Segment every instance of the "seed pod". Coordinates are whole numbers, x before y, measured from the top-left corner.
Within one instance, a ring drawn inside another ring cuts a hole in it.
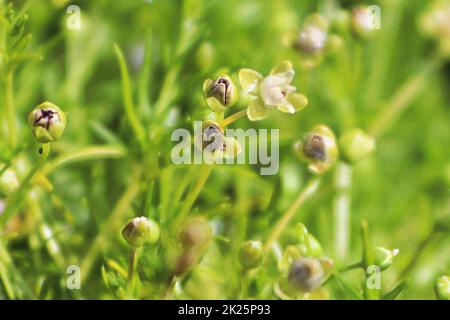
[[[339,142],[342,151],[343,157],[350,162],[356,162],[366,157],[374,151],[375,147],[375,142],[374,138],[366,134],[363,130],[359,129],[354,129],[345,133],[340,137]]]
[[[200,248],[206,245],[210,241],[212,234],[212,229],[204,218],[200,217],[196,217],[190,219],[182,228],[179,234],[179,240],[182,245],[184,249]]]
[[[142,246],[145,242],[153,243],[157,242],[160,236],[160,232],[158,224],[152,220],[145,217],[137,217],[130,220],[121,232],[123,237],[131,247],[137,248]]]
[[[436,280],[435,285],[435,291],[436,295],[439,300],[450,300],[450,276],[441,276]]]
[[[29,114],[28,118],[28,122],[32,129],[33,134],[37,140],[41,143],[45,143],[52,142],[59,140],[63,133],[65,129],[67,120],[64,112],[57,106],[50,102],[44,102],[39,105]]]
[[[263,244],[259,241],[247,241],[240,247],[239,257],[241,265],[246,269],[252,269],[258,267],[261,263],[263,259]]]
[[[304,160],[310,163],[308,169],[314,173],[321,174],[332,166],[336,162],[338,155],[338,150],[335,136],[331,129],[324,125],[318,125],[304,137],[302,141],[297,142],[294,146],[294,152],[298,155],[300,159]]]
[[[203,88],[206,102],[212,111],[217,112],[223,111],[228,107],[232,106],[236,101],[238,96],[236,87],[231,79],[228,75],[218,77],[215,81],[208,79],[204,82]]]
[[[321,284],[325,276],[325,273],[322,265],[319,260],[314,258],[303,257],[294,261],[289,272],[288,276],[288,280],[292,286],[299,290],[303,292],[310,292],[318,288]]]
[[[391,266],[393,262],[394,257],[399,253],[398,249],[391,250],[381,247],[375,247],[374,250],[374,261],[375,265],[379,266],[382,271],[385,270]]]

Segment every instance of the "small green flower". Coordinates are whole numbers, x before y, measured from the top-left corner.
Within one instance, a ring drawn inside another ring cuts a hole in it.
[[[64,112],[57,106],[50,102],[44,102],[39,105],[35,107],[28,117],[28,122],[32,128],[32,131],[36,139],[41,143],[46,143],[53,142],[59,140],[63,133],[65,129],[67,120]]]
[[[439,300],[450,300],[450,276],[441,276],[436,280],[435,285],[435,291],[436,295]]]
[[[264,77],[256,71],[245,68],[240,70],[239,75],[239,79],[241,86],[246,93],[256,98],[249,105],[247,109],[247,115],[250,121],[255,121],[265,119],[268,115],[270,110],[275,108],[283,112],[292,114],[301,110],[309,103],[306,96],[296,92],[296,87],[291,85],[295,73],[291,61],[285,61],[273,68],[268,76]]]
[[[130,220],[121,232],[123,237],[131,247],[136,248],[140,247],[146,242],[150,243],[154,243],[158,241],[160,234],[160,232],[158,224],[152,220],[145,217],[137,217]]]
[[[288,275],[288,280],[291,285],[297,289],[303,292],[310,292],[315,290],[319,288],[325,277],[325,272],[321,263],[318,259],[306,257],[301,257],[293,262]]]
[[[263,244],[259,241],[247,241],[240,247],[239,257],[241,265],[246,269],[252,269],[258,267],[261,263],[263,259]]]
[[[374,151],[375,147],[375,142],[374,138],[366,134],[363,130],[359,129],[354,129],[344,133],[340,138],[339,141],[343,156],[349,161],[352,162],[356,162],[366,157]]]
[[[234,105],[237,100],[238,96],[236,88],[231,78],[227,74],[219,77],[216,81],[209,79],[205,80],[203,87],[206,102],[210,109],[215,112],[219,112],[223,111],[228,107]]]
[[[332,132],[330,128],[324,125],[318,125],[305,135],[304,139],[294,144],[294,152],[298,155],[300,159],[307,161],[309,164],[308,168],[312,173],[320,174],[324,172],[334,165],[338,157],[338,150],[334,133]]]
[[[393,262],[394,257],[398,255],[399,251],[398,249],[391,250],[381,247],[375,247],[374,250],[374,261],[375,265],[379,266],[382,271],[385,270],[391,266]]]

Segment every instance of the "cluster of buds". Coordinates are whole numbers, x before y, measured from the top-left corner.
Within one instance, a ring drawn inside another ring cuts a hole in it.
[[[256,268],[260,265],[263,260],[263,244],[259,241],[246,241],[241,247],[239,253],[239,260],[242,266],[246,270],[248,270]]]
[[[146,243],[155,243],[158,241],[160,234],[159,226],[156,222],[152,220],[142,216],[131,219],[122,230],[122,236],[130,246],[135,249],[142,246]]]
[[[28,117],[28,122],[32,129],[33,134],[39,143],[44,143],[54,142],[60,139],[66,127],[67,120],[65,114],[59,107],[52,103],[46,101],[35,107],[31,112]]]
[[[294,151],[299,157],[301,159],[309,163],[308,169],[313,173],[320,174],[329,169],[336,161],[338,157],[338,149],[335,136],[331,129],[324,125],[318,125],[305,135],[303,139],[294,144]]]
[[[200,217],[194,217],[189,220],[181,229],[178,236],[179,243],[181,244],[181,252],[175,260],[172,272],[174,276],[180,276],[191,270],[193,266],[195,266],[209,245],[212,237],[212,229],[204,218]]]

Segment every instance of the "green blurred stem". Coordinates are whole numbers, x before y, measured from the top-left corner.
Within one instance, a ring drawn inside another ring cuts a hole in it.
[[[413,270],[415,268],[419,261],[421,256],[428,246],[432,241],[437,233],[434,227],[430,229],[430,230],[424,239],[420,242],[413,255],[410,261],[409,262],[401,272],[399,278],[399,279],[403,279],[409,276],[409,275]]]
[[[250,277],[249,270],[244,269],[241,274],[241,288],[239,296],[239,300],[243,300],[247,298],[248,298],[248,293],[250,281]]]
[[[353,270],[361,268],[365,267],[364,266],[362,262],[358,262],[344,267],[340,269],[339,270],[340,273],[342,273]]]
[[[17,139],[17,134],[15,116],[13,101],[13,74],[14,76],[13,70],[9,70],[6,74],[4,82],[5,87],[4,98],[5,117],[7,121],[9,142],[12,148],[16,147]]]
[[[368,275],[368,268],[374,265],[374,257],[373,246],[371,238],[369,232],[368,222],[364,219],[361,223],[361,236],[363,245],[362,264],[364,268],[365,279],[364,288],[364,295],[366,299],[371,300],[378,300],[380,297],[380,288],[370,288],[369,283],[372,279],[373,275]]]
[[[176,83],[180,66],[177,64],[169,69],[163,81],[162,89],[161,90],[158,99],[155,103],[155,119],[159,119],[160,117],[170,105],[176,97],[178,93],[177,89],[179,85]]]
[[[127,66],[125,59],[121,50],[119,46],[115,42],[114,48],[120,68],[122,83],[123,102],[124,104],[126,114],[139,143],[142,148],[145,142],[146,132],[138,117],[135,107],[133,103],[131,83]]]
[[[299,194],[295,201],[291,205],[288,209],[280,218],[274,227],[267,240],[265,244],[264,249],[266,252],[270,249],[272,245],[278,238],[295,215],[299,207],[307,201],[311,197],[316,193],[320,184],[320,177],[315,177],[307,183],[303,190]]]
[[[203,164],[200,169],[197,180],[193,186],[189,191],[177,216],[177,222],[182,222],[185,217],[190,211],[192,207],[199,195],[204,185],[210,174],[212,169],[212,165],[208,164]]]
[[[396,122],[401,115],[416,98],[425,88],[428,83],[429,78],[439,67],[442,62],[442,59],[438,54],[425,63],[417,72],[404,82],[403,86],[400,86],[393,96],[384,106],[369,126],[369,132],[372,136],[377,137],[381,136],[386,131]]]
[[[102,229],[94,240],[81,264],[81,282],[84,283],[88,278],[97,257],[101,250],[108,245],[108,239],[119,227],[123,219],[123,217],[127,212],[133,199],[138,195],[140,187],[140,170],[134,174],[130,184],[127,188],[118,201],[115,207],[105,222]]]
[[[348,252],[350,233],[350,216],[351,196],[352,174],[352,167],[349,165],[341,162],[337,164],[335,181],[336,193],[334,203],[334,222],[335,256],[340,259],[344,259]]]
[[[51,173],[55,170],[66,165],[82,161],[109,158],[117,159],[122,158],[126,156],[126,151],[123,147],[107,146],[90,146],[74,152],[69,152],[57,157],[46,164],[43,169],[42,172],[45,176]]]
[[[4,285],[8,295],[12,299],[16,298],[27,299],[34,299],[35,297],[33,293],[19,271],[15,266],[5,247],[1,238],[0,239],[0,277]],[[14,288],[20,288],[23,293],[23,295],[19,297],[14,293]],[[14,283],[10,282],[14,280]]]
[[[131,248],[129,252],[129,259],[128,278],[128,283],[130,284],[132,283],[135,266],[136,254],[136,248]]]
[[[243,109],[229,116],[223,120],[219,123],[222,128],[223,128],[230,124],[247,115],[247,109]]]
[[[31,184],[31,180],[39,169],[43,166],[49,154],[50,150],[50,142],[42,145],[39,155],[37,160],[29,172],[22,181],[18,188],[14,193],[10,195],[7,202],[6,207],[3,213],[0,217],[0,226],[5,225],[8,220],[15,214],[20,207],[24,199]]]

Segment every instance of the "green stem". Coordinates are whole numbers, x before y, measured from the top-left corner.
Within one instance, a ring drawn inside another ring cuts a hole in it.
[[[278,238],[292,219],[300,206],[307,200],[317,192],[320,182],[320,178],[316,177],[307,183],[304,189],[300,193],[296,199],[288,209],[281,217],[273,229],[268,238],[264,247],[266,252],[270,249],[272,245]]]
[[[17,190],[12,194],[10,196],[6,205],[6,207],[3,213],[0,217],[0,225],[5,225],[8,220],[15,214],[20,207],[24,199],[31,184],[31,180],[39,169],[43,166],[47,158],[50,151],[50,143],[42,144],[39,155],[38,159],[34,165],[29,172],[22,181]]]
[[[219,121],[219,125],[223,128],[227,126],[241,118],[247,115],[247,109],[243,109],[229,116],[220,122]]]
[[[0,238],[0,277],[4,284],[10,298],[14,298],[31,299],[35,298],[33,293],[19,271],[15,266],[4,245]],[[23,292],[23,296],[18,297],[14,292],[14,288],[17,288],[20,287],[19,293],[21,291]],[[17,285],[12,285],[11,279]]]
[[[408,277],[418,263],[420,259],[421,256],[428,246],[432,241],[434,238],[436,234],[435,228],[431,228],[429,232],[425,238],[420,242],[411,259],[409,262],[401,272],[399,278],[402,279]]]
[[[334,204],[334,222],[335,256],[340,259],[344,259],[348,252],[350,231],[350,214],[351,196],[352,174],[352,167],[344,163],[338,163],[336,170],[336,181],[335,179],[336,192]]]
[[[358,263],[351,264],[340,269],[339,272],[342,273],[353,270],[361,268],[365,267],[364,266],[362,262],[356,262]]]
[[[5,106],[5,117],[7,121],[9,137],[9,141],[12,148],[16,147],[17,139],[17,134],[14,108],[13,101],[13,75],[14,75],[12,70],[7,72],[5,79],[4,108]]]
[[[122,81],[122,85],[123,101],[127,117],[134,131],[138,141],[141,147],[143,147],[145,141],[146,133],[144,128],[140,121],[133,103],[132,94],[131,83],[128,70],[125,59],[122,52],[120,48],[117,44],[114,44],[114,48],[120,68]]]
[[[115,232],[116,232],[122,220],[123,216],[129,209],[131,202],[137,196],[140,186],[140,173],[134,176],[131,183],[121,197],[105,223],[103,228],[94,240],[81,264],[81,282],[83,283],[87,280],[97,257],[102,248],[108,244],[108,237]]]
[[[380,136],[392,126],[398,119],[401,115],[423,90],[429,82],[427,81],[429,78],[438,68],[442,62],[441,56],[437,55],[429,60],[427,62],[418,72],[405,81],[403,85],[399,88],[393,96],[385,105],[369,126],[369,133],[375,137]]]
[[[66,165],[79,162],[81,161],[92,160],[107,158],[114,158],[112,159],[122,158],[126,156],[126,150],[120,147],[108,146],[90,146],[74,152],[70,152],[66,154],[61,155],[50,161],[43,167],[42,174],[47,175],[51,173],[55,170]]]
[[[372,281],[371,276],[376,276],[377,277],[381,275],[369,275],[367,271],[369,267],[374,265],[374,257],[373,246],[371,238],[369,233],[369,229],[367,221],[363,220],[361,223],[361,234],[363,246],[362,262],[364,269],[365,278],[364,291],[365,298],[369,300],[378,300],[380,297],[380,288],[373,288],[371,283],[369,287],[369,281]]]
[[[182,222],[184,218],[190,211],[192,207],[199,195],[204,185],[210,174],[212,169],[212,165],[206,164],[202,164],[198,177],[193,187],[189,191],[177,216],[177,222]]]

